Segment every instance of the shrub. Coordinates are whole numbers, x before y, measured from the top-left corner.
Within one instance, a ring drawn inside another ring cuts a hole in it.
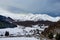
[[[9,32],[7,30],[5,33],[5,36],[9,36]]]
[[[53,33],[49,33],[48,35],[49,39],[52,39],[53,37]]]
[[[56,40],[60,40],[60,34],[57,33],[56,37],[55,38]]]
[[[0,35],[1,36],[3,36],[3,34]]]

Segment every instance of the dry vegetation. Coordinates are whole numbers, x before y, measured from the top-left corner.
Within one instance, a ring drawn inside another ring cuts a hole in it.
[[[49,27],[44,30],[41,34],[44,35],[45,37],[48,37],[48,35],[49,33],[52,33],[54,34],[59,32],[56,32],[56,30],[55,29],[59,29],[60,30],[60,21],[56,22],[53,25],[49,25]],[[60,32],[59,33],[60,33]]]

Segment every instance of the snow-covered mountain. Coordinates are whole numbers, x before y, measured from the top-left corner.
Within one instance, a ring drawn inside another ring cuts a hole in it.
[[[55,22],[59,20],[60,20],[60,17],[52,17],[46,14],[38,14],[28,13],[24,13],[16,14],[9,12],[5,10],[0,9],[0,15],[1,15],[13,18],[13,19],[17,19],[21,21],[32,20],[32,21],[36,21],[40,20],[38,21],[42,20],[46,21],[46,20]]]

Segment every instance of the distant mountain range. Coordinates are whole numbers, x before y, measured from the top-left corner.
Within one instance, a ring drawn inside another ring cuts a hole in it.
[[[0,28],[3,27],[3,28],[8,27],[12,28],[10,27],[14,28],[12,27],[17,27],[17,25],[19,25],[27,27],[32,27],[32,25],[43,25],[41,24],[48,25],[53,25],[55,22],[50,21],[46,20],[47,21],[41,20],[34,21],[32,20],[20,21],[19,20],[15,21],[15,20],[9,17],[7,17],[0,15]],[[1,25],[2,24],[4,25]]]
[[[46,20],[54,22],[58,22],[56,21],[60,20],[60,17],[59,16],[55,17],[50,16],[46,14],[39,14],[27,13],[12,13],[5,10],[0,9],[2,10],[0,10],[0,15],[7,16],[5,17],[10,17],[15,20],[24,21],[28,20],[32,21],[36,21],[40,20],[38,21],[42,20],[46,21]]]
[[[5,11],[5,10],[0,10],[0,22],[4,22],[2,24],[4,24],[5,25],[5,24],[8,24],[9,23],[9,26],[6,25],[6,27],[17,27],[17,25],[25,26],[25,27],[31,27],[32,25],[41,25],[41,24],[45,24],[45,25],[53,25],[56,22],[60,20],[60,17],[52,17],[46,14],[32,14],[32,13],[21,13],[21,14],[14,14],[14,13],[10,13],[11,12]],[[2,26],[0,26],[1,28]],[[4,25],[3,27],[5,27]],[[4,23],[6,23],[4,24]],[[11,26],[11,25],[13,25]],[[1,24],[0,24],[1,25]]]

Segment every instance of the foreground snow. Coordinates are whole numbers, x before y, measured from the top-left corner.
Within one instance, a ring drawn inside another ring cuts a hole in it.
[[[35,25],[32,26],[34,27],[27,27],[19,26],[19,25],[15,28],[10,28],[0,29],[0,40],[40,40],[40,36],[35,34],[37,34],[36,31],[37,33],[36,29],[38,29],[40,33],[38,34],[42,33],[40,32],[42,31],[49,26],[44,26],[44,25],[40,27],[41,26]],[[5,36],[5,32],[8,31],[9,32],[9,36],[7,37]],[[34,35],[33,36],[33,34],[34,34]],[[1,36],[2,35],[4,36]],[[27,35],[28,35],[28,36],[27,37]]]
[[[0,38],[0,40],[39,40],[33,37],[12,37],[10,38]]]
[[[41,26],[35,25],[32,26],[34,27],[30,27],[18,26],[15,28],[10,28],[0,29],[0,35],[5,35],[5,32],[8,31],[10,36],[21,36],[32,35],[33,37],[33,34],[37,34],[37,31],[38,29],[40,34],[42,30],[43,31],[45,31],[43,30],[49,26],[44,26],[44,25],[40,27]]]

